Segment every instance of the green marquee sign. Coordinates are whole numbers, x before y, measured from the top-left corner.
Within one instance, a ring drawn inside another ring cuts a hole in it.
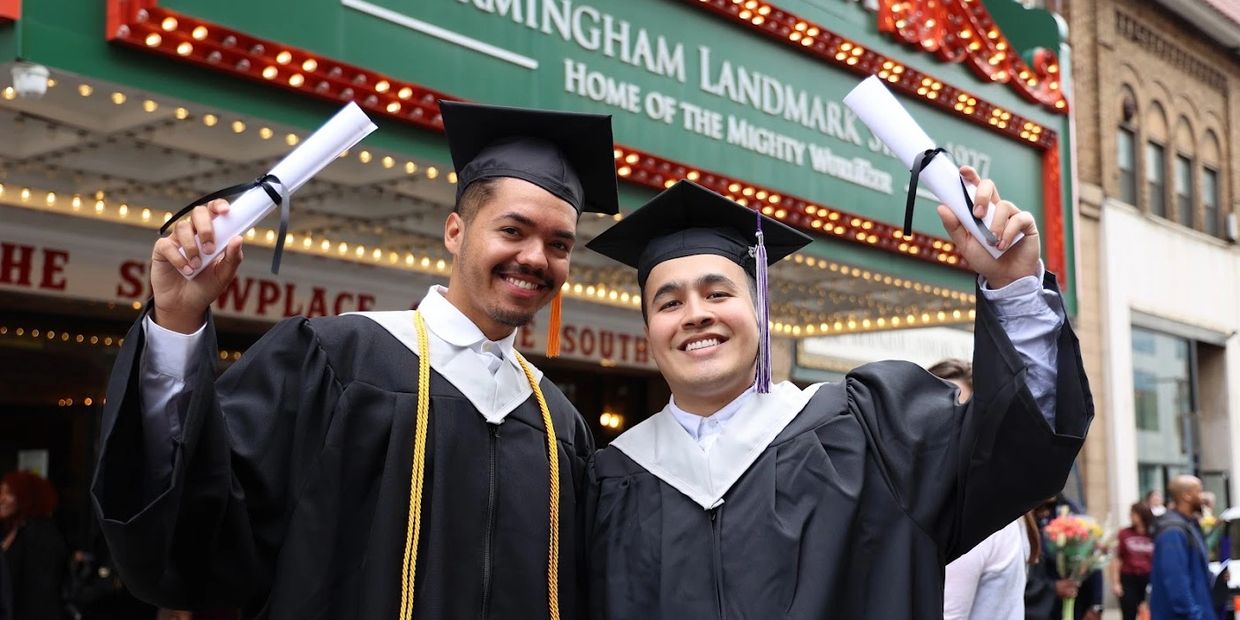
[[[162,0],[158,6],[470,100],[613,114],[616,142],[691,166],[775,189],[816,203],[893,224],[901,223],[908,172],[841,102],[860,77],[709,14],[691,2],[665,0],[333,0],[241,2],[237,0]],[[0,46],[17,44],[18,54],[62,68],[306,126],[314,126],[323,106],[292,94],[194,69],[168,70],[178,65],[104,43],[102,6],[77,0],[30,4],[17,36],[0,27]],[[983,82],[960,64],[942,64],[929,55],[910,51],[877,30],[875,15],[856,0],[787,0],[779,5],[868,47],[1048,127],[1061,135],[1061,178],[1070,179],[1067,118],[1025,101],[1005,85]],[[910,114],[957,160],[996,180],[1004,196],[1043,220],[1042,153],[1038,147],[1007,137],[965,118],[905,97]],[[928,282],[970,290],[969,274],[852,244],[822,240],[810,252],[875,270],[910,274]],[[375,143],[423,156],[448,159],[441,140],[425,132],[387,123]],[[1014,21],[1028,13],[1043,16],[1024,38],[1056,50],[1060,44],[1046,33],[1047,13],[1005,8],[994,17]],[[915,230],[944,237],[930,198],[922,198],[914,222]],[[629,209],[650,192],[624,184],[621,195]],[[1070,207],[1064,217],[1068,268],[1073,266]],[[1070,206],[1071,189],[1066,186],[1061,201]]]
[[[665,0],[326,0],[294,8],[284,2],[243,3],[196,0],[170,0],[163,6],[472,100],[614,114],[616,141],[671,159],[765,185],[827,205],[888,222],[901,221],[908,173],[841,101],[860,79],[703,14],[697,8]],[[1036,147],[1020,146],[969,121],[911,101],[911,112],[958,163],[975,165],[984,175],[994,175],[1007,198],[1041,215],[1041,156]],[[924,199],[915,221],[916,229],[942,236],[932,202]],[[305,17],[287,19],[293,10]],[[850,1],[854,12],[866,10]]]

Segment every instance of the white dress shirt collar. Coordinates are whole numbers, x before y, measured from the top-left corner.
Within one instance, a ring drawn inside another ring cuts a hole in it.
[[[705,416],[690,413],[682,409],[676,404],[674,396],[670,399],[667,409],[686,432],[704,449],[708,449],[714,442],[726,423],[740,410],[751,395],[755,393],[754,385],[750,387],[733,400],[711,415]]]
[[[490,424],[501,424],[508,415],[532,395],[532,390],[513,350],[516,332],[497,342],[487,340],[480,329],[443,296],[442,287],[432,286],[418,306],[427,325],[430,366],[458,389]],[[361,315],[374,321],[394,336],[414,354],[418,354],[418,341],[412,311],[348,313]],[[531,364],[534,382],[541,381],[543,374]],[[490,374],[478,372],[482,367],[491,370]]]
[[[490,341],[475,323],[444,297],[447,289],[434,284],[429,290],[418,307],[421,312],[429,330],[445,342],[456,347],[467,348],[479,353],[493,353],[497,351],[500,358],[505,359],[512,357],[516,333],[515,329],[506,337],[497,341]]]

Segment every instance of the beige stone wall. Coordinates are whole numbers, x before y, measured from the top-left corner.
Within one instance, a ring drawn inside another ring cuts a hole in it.
[[[1225,182],[1221,188],[1220,204],[1225,210],[1233,204],[1235,180],[1240,174],[1240,164],[1231,154],[1231,145],[1240,139],[1240,134],[1230,121],[1240,110],[1237,91],[1240,69],[1233,56],[1152,2],[1093,0],[1075,5],[1092,5],[1092,9],[1073,12],[1078,23],[1069,25],[1074,64],[1081,183],[1099,185],[1109,197],[1119,196],[1116,133],[1122,119],[1122,99],[1127,89],[1137,104],[1135,128],[1139,147],[1152,139],[1165,145],[1168,162],[1181,153],[1218,169]],[[1142,200],[1147,202],[1142,165],[1136,169]]]
[[[1173,181],[1171,163],[1179,152],[1195,159],[1194,183],[1199,187],[1201,165],[1206,162],[1220,172],[1220,210],[1236,211],[1240,162],[1231,147],[1240,141],[1240,90],[1240,66],[1233,53],[1223,49],[1181,19],[1149,0],[1061,0],[1058,7],[1068,22],[1072,61],[1078,197],[1077,242],[1079,313],[1075,321],[1098,412],[1080,462],[1086,496],[1092,512],[1101,517],[1133,498],[1117,496],[1117,488],[1132,488],[1131,480],[1121,484],[1118,479],[1135,475],[1136,462],[1115,462],[1112,444],[1131,435],[1131,429],[1112,429],[1115,401],[1130,400],[1108,398],[1109,382],[1131,385],[1131,368],[1116,368],[1105,346],[1111,309],[1105,301],[1107,250],[1100,241],[1108,237],[1102,229],[1104,204],[1120,195],[1116,134],[1122,118],[1124,92],[1130,92],[1136,104],[1138,207],[1148,214],[1144,172],[1139,153],[1147,139],[1156,139],[1166,146],[1165,176],[1169,189]],[[1172,223],[1149,216],[1153,228],[1183,239],[1185,231]],[[1168,301],[1183,304],[1209,303],[1210,290],[1201,290],[1185,299]],[[1236,252],[1236,246],[1197,235],[1202,245]],[[1196,223],[1202,221],[1202,203],[1198,195],[1194,214]],[[1209,134],[1216,136],[1217,152],[1211,152]],[[1126,307],[1118,320],[1130,321]],[[1132,416],[1120,415],[1127,426]]]

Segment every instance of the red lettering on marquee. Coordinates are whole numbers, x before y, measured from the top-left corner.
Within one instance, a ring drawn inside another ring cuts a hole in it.
[[[613,332],[601,329],[599,337],[599,351],[601,358],[610,360],[613,359],[614,353],[614,340],[615,335]]]
[[[43,248],[43,255],[44,259],[43,264],[42,277],[39,288],[53,290],[66,290],[66,281],[63,275],[64,268],[70,256],[67,251]],[[59,281],[54,281],[54,277],[60,275]]]
[[[634,348],[635,352],[634,359],[635,363],[642,364],[649,364],[648,342],[646,338],[642,337],[634,339]]]
[[[10,243],[0,243],[0,283],[47,290],[64,291],[68,285],[63,273],[70,256],[68,251],[49,248],[37,248],[42,262],[36,266],[35,261],[35,246]],[[37,286],[32,282],[37,267],[39,279]]]
[[[216,307],[222,310],[226,309],[231,299],[233,312],[242,313],[247,305],[253,281],[251,278],[234,278],[216,301]]]
[[[265,317],[268,313],[268,306],[278,301],[280,294],[280,288],[277,282],[266,280],[259,280],[259,294],[258,299],[257,314]]]
[[[588,327],[581,330],[580,339],[580,346],[581,354],[587,356],[593,356],[596,344],[596,336],[594,330]]]
[[[31,276],[34,246],[18,245],[3,242],[0,246],[0,284],[14,284],[27,287],[31,286]]]
[[[341,293],[336,296],[333,308],[333,314],[338,315],[350,310],[347,309],[342,309],[342,304],[347,300],[351,301],[354,296],[349,293]]]
[[[326,309],[325,291],[320,287],[314,287],[309,307],[306,312],[306,316],[310,318],[318,316],[327,316]]]
[[[116,296],[134,299],[141,299],[145,289],[146,262],[132,260],[124,262],[120,267],[119,272],[121,280],[116,289]]]
[[[375,296],[371,294],[359,293],[358,298],[357,310],[362,312],[371,310],[374,308],[376,300]]]
[[[302,307],[299,303],[295,308],[293,305],[295,299],[294,290],[296,285],[290,282],[285,284],[285,288],[284,292],[285,300],[283,315],[285,317],[290,317],[299,315],[302,311]]]
[[[524,326],[519,329],[518,340],[515,346],[520,349],[525,349],[527,350],[535,348],[536,343],[533,331],[534,331],[533,322]]]
[[[577,328],[572,325],[566,325],[561,329],[562,336],[561,349],[561,353],[568,354],[572,354],[576,352],[576,338]]]
[[[629,342],[632,338],[629,334],[621,333],[616,336],[620,342],[620,361],[626,362],[629,361]]]

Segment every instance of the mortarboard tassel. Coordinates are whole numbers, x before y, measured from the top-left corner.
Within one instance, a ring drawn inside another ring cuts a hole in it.
[[[562,317],[562,291],[557,291],[550,304],[550,316],[548,325],[548,329],[546,351],[546,356],[550,358],[558,356],[560,351],[560,337]]]
[[[759,332],[759,349],[757,367],[756,392],[762,394],[770,393],[772,379],[770,329],[767,252],[764,243],[761,211],[757,209],[757,228],[756,235],[757,243],[753,250],[755,262],[755,275],[757,294],[756,300]]]

